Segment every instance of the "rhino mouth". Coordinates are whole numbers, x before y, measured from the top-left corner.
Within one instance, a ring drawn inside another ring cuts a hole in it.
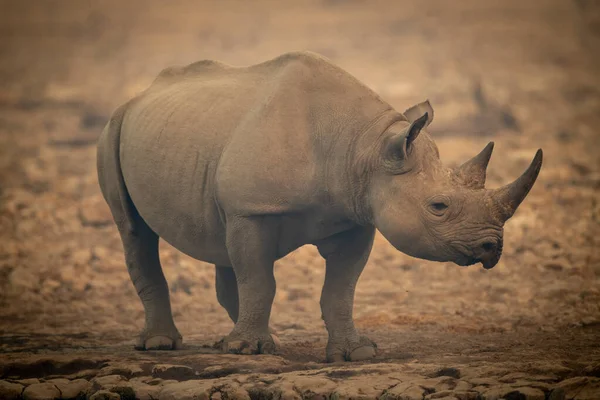
[[[456,262],[459,266],[465,267],[477,264],[477,263],[481,263],[483,268],[487,270],[491,269],[496,266],[500,258],[500,254],[499,254],[489,259],[485,259],[473,257],[466,257],[463,259]]]
[[[480,259],[472,257],[465,257],[462,259],[457,261],[456,264],[459,264],[457,265],[465,267],[469,266],[482,262]]]

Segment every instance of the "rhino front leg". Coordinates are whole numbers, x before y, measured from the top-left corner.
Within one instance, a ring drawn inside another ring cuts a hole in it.
[[[322,313],[329,335],[326,353],[328,362],[365,360],[374,357],[376,353],[376,344],[369,339],[359,335],[355,328],[352,315],[355,289],[359,277],[365,266],[372,247],[375,231],[374,227],[365,227],[361,226],[334,236],[325,240],[317,245],[319,251],[326,261],[326,274],[320,302]]]
[[[135,348],[139,350],[168,350],[180,348],[182,344],[182,338],[174,323],[170,303],[169,289],[159,260],[158,237],[140,217],[136,221],[136,233],[131,232],[124,229],[120,229],[121,236],[124,248],[126,263],[130,277],[143,304],[145,312],[145,326],[138,339]]]
[[[238,304],[238,313],[233,330],[223,341],[222,348],[224,352],[243,354],[273,353],[277,347],[269,331],[269,320],[276,287],[273,268],[277,253],[276,221],[270,217],[260,217],[228,219],[226,240],[229,257],[232,264],[237,284]]]
[[[227,312],[231,320],[235,323],[237,322],[239,313],[239,303],[237,283],[235,273],[232,267],[226,266],[215,265],[216,269],[215,283],[218,302]],[[275,331],[272,327],[268,329],[276,346],[280,343]],[[213,346],[217,348],[222,348],[224,339],[222,339]]]

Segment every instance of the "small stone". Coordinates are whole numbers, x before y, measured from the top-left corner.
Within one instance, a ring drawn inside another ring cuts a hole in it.
[[[479,393],[474,391],[454,391],[453,394],[458,400],[479,400],[480,398]]]
[[[408,384],[401,384],[394,387],[387,391],[382,397],[382,399],[386,399],[417,400],[422,400],[426,392],[421,386]]]
[[[424,399],[427,400],[455,400],[457,399],[454,395],[453,391],[448,390],[445,390],[437,392],[425,396]]]
[[[446,368],[443,368],[435,372],[432,376],[433,377],[439,377],[444,376],[451,377],[457,379],[459,379],[461,376],[460,370],[456,368],[450,367]]]
[[[577,377],[565,380],[559,383],[556,387],[564,390],[565,396],[567,399],[574,398],[578,400],[596,400],[599,398],[600,388],[600,378],[590,377]]]
[[[58,388],[58,385],[62,385],[66,384],[70,382],[68,379],[64,378],[56,378],[54,379],[49,379],[44,381],[47,383],[51,383],[57,386]]]
[[[527,379],[528,375],[524,373],[520,372],[511,372],[513,373],[509,373],[498,379],[499,382],[506,383],[513,383],[520,379]]]
[[[119,394],[121,400],[135,400],[136,398],[136,394],[132,387],[128,386],[116,386],[110,389],[111,392]]]
[[[213,382],[201,380],[189,380],[187,381],[174,383],[165,385],[159,393],[159,400],[209,400],[209,394],[213,386]]]
[[[23,390],[24,386],[20,384],[8,382],[2,380],[0,383],[0,398],[8,400],[19,399]]]
[[[100,387],[104,389],[108,389],[114,386],[118,385],[126,380],[125,378],[119,375],[105,375],[107,376],[98,377],[94,378],[91,382],[95,385],[99,385]]]
[[[434,388],[435,392],[440,392],[454,389],[456,386],[456,380],[453,378],[446,376],[442,376],[436,380],[438,380],[438,382],[434,384],[433,388]]]
[[[470,383],[474,386],[486,386],[486,387],[498,385],[498,381],[494,379],[490,378],[474,378],[469,380],[469,384]]]
[[[159,385],[163,385],[164,384],[164,380],[161,378],[153,378],[145,382],[148,383],[146,384],[153,386]]]
[[[19,380],[16,382],[23,384],[24,386],[28,386],[33,384],[40,383],[39,379],[35,378],[30,378],[26,379]]]
[[[510,383],[511,386],[516,387],[530,387],[534,388],[539,389],[545,392],[549,392],[550,390],[551,384],[542,382],[528,380],[524,380],[520,379],[514,382]]]
[[[565,400],[566,398],[565,392],[564,389],[560,388],[556,388],[549,393],[548,400]]]
[[[99,377],[113,375],[117,375],[130,377],[142,375],[143,370],[138,364],[124,363],[110,363],[112,364],[101,369],[97,376]]]
[[[140,381],[130,381],[128,384],[133,390],[135,394],[135,398],[141,400],[152,400],[158,398],[158,394],[162,388],[159,386],[152,386]]]
[[[86,393],[88,396],[93,393],[100,390],[110,391],[113,387],[118,386],[123,386],[127,384],[127,379],[119,375],[106,375],[108,376],[96,377],[90,381],[90,385]]]
[[[583,369],[583,371],[587,376],[600,377],[600,363],[595,363],[597,364],[589,365]]]
[[[219,393],[220,397],[225,399],[238,400],[249,400],[251,399],[248,392],[236,384],[232,382],[231,383],[227,383],[219,388],[219,392],[216,392],[213,396],[217,393]],[[218,395],[215,399],[219,399]],[[284,398],[283,396],[280,398]]]
[[[511,398],[527,400],[544,400],[545,396],[544,392],[538,389],[527,387],[516,388],[506,385],[501,385],[503,386],[493,387],[484,392],[482,395],[483,400],[498,400],[507,398],[511,399]]]
[[[545,400],[545,394],[542,390],[527,386],[529,387],[522,387],[516,388],[516,391],[526,397],[523,397],[528,400]]]
[[[469,382],[463,381],[458,381],[457,380],[456,385],[453,389],[453,390],[459,392],[457,391],[465,392],[470,390],[472,386]]]
[[[107,390],[100,390],[95,393],[88,398],[91,400],[120,400],[120,398],[119,394],[111,392]]]
[[[23,400],[52,400],[61,398],[61,394],[58,388],[54,384],[50,383],[37,383],[27,386],[23,392]]]
[[[54,384],[59,389],[62,394],[62,398],[67,399],[73,399],[77,398],[84,397],[87,392],[91,387],[91,383],[84,379],[77,379],[70,381],[67,379],[55,379],[47,381]]]
[[[187,366],[181,365],[158,364],[153,367],[152,372],[152,376],[167,379],[175,379],[180,380],[191,377],[195,377],[195,370]]]

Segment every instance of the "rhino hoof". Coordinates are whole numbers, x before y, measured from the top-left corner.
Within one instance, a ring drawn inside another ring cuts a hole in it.
[[[229,340],[225,339],[221,342],[223,352],[228,353],[248,355],[255,354],[274,354],[280,342],[276,335],[271,335],[270,340],[256,340],[250,341],[238,339]]]
[[[376,354],[376,349],[372,346],[368,345],[359,347],[351,352],[348,356],[348,361],[358,361],[367,360],[373,358]]]
[[[179,335],[175,340],[170,337],[162,335],[158,335],[143,339],[142,337],[138,342],[135,347],[136,350],[176,350],[182,348],[182,339]]]
[[[331,363],[349,361],[362,361],[370,359],[376,356],[377,345],[372,341],[366,337],[362,336],[359,342],[352,345],[348,345],[335,348],[333,352],[328,351],[327,361]]]

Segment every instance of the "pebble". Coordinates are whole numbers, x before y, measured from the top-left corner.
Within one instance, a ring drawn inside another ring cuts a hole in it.
[[[121,400],[121,396],[119,394],[115,393],[105,390],[100,390],[95,393],[88,398],[91,400]]]
[[[556,385],[556,389],[562,389],[567,399],[575,398],[578,400],[598,400],[600,397],[600,378],[592,377],[575,377],[563,381]]]
[[[209,399],[209,394],[213,386],[213,382],[200,380],[191,380],[187,381],[169,384],[163,387],[159,394],[159,400],[192,400]]]
[[[23,390],[24,386],[17,383],[13,383],[1,380],[0,383],[0,398],[7,400],[19,399]]]
[[[39,379],[35,378],[30,378],[26,379],[18,380],[17,382],[25,386],[28,386],[33,384],[40,383]]]
[[[71,381],[67,379],[54,379],[47,381],[53,384],[59,389],[62,394],[62,398],[68,399],[72,399],[79,398],[85,395],[91,387],[91,383],[84,379],[76,379]]]
[[[176,379],[180,380],[191,377],[195,376],[195,370],[187,366],[181,365],[160,364],[156,364],[152,370],[152,375],[159,378],[166,379]]]
[[[61,398],[61,392],[54,384],[45,382],[47,383],[37,383],[27,386],[23,392],[23,400],[52,400]]]
[[[506,398],[517,398],[525,400],[544,400],[545,396],[544,392],[539,389],[528,387],[515,388],[507,385],[500,385],[502,386],[493,387],[489,389],[482,394],[482,400],[498,400]]]

